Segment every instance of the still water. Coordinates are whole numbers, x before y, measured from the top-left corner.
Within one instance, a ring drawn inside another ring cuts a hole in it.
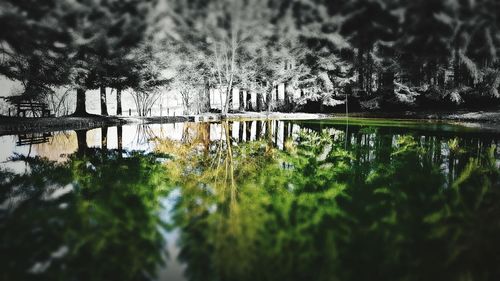
[[[0,137],[0,280],[344,280],[500,280],[500,153],[498,133],[445,124],[370,120],[329,120],[323,121],[260,121],[140,125],[38,134]]]

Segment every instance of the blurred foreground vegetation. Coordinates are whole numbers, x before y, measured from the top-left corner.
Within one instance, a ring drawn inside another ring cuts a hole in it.
[[[263,132],[255,140],[238,142],[232,136],[229,122],[220,124],[221,131],[214,136],[205,124],[196,124],[182,141],[156,138],[156,152],[149,154],[135,152],[89,148],[79,142],[79,149],[64,162],[59,163],[40,158],[16,156],[10,162],[25,164],[25,170],[15,172],[6,168],[0,168],[0,248],[1,280],[154,280],[160,267],[168,271],[171,259],[177,259],[185,265],[185,277],[189,280],[475,280],[495,280],[499,279],[500,189],[499,158],[494,135],[428,133],[414,129],[368,126],[350,126],[347,131],[343,124],[304,125],[299,133],[285,137],[279,150],[276,144],[272,120],[262,123]],[[166,244],[178,246],[180,256],[170,256]],[[166,240],[169,230],[180,233],[176,241]],[[167,197],[174,201],[174,206],[164,205]],[[166,218],[160,214],[165,211],[170,212]]]

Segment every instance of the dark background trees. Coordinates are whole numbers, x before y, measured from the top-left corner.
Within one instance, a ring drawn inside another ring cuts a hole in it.
[[[106,103],[106,87],[115,87],[117,92],[137,84],[139,75],[135,73],[138,57],[134,55],[134,50],[139,47],[146,37],[147,28],[150,23],[148,19],[156,1],[109,1],[89,0],[81,7],[74,7],[75,19],[70,26],[73,31],[73,47],[76,54],[73,62],[75,66],[75,85],[80,92],[90,89],[100,89],[101,115],[108,115]],[[85,114],[84,101],[78,100],[75,115]],[[84,99],[84,93],[79,97]]]
[[[9,79],[21,82],[22,86],[21,93],[25,98],[34,99],[40,99],[47,95],[52,93],[51,87],[59,86],[68,82],[67,70],[65,62],[68,54],[67,46],[70,42],[70,36],[61,28],[57,28],[58,20],[65,15],[66,3],[55,1],[46,1],[36,4],[28,0],[18,1],[1,1],[0,6],[0,49],[0,73]]]
[[[0,19],[3,27],[0,36],[3,57],[0,67],[0,73],[11,79],[23,82],[23,96],[38,96],[50,91],[52,86],[69,85],[77,90],[76,109],[74,115],[86,115],[85,92],[92,89],[100,89],[101,115],[108,115],[106,100],[106,88],[112,87],[120,91],[138,84],[140,78],[144,76],[133,72],[145,70],[137,68],[140,58],[135,51],[146,39],[148,28],[152,24],[151,13],[157,1],[118,1],[114,0],[54,1],[45,1],[41,4],[23,0],[2,2],[2,12]]]

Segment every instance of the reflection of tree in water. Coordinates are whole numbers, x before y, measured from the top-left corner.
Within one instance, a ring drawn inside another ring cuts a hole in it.
[[[158,227],[159,197],[164,194],[167,182],[179,187],[181,194],[175,207],[173,225],[180,229],[180,259],[186,262],[186,275],[192,280],[372,280],[496,280],[499,275],[498,243],[500,208],[499,174],[496,162],[495,137],[490,135],[406,131],[395,128],[351,126],[347,132],[344,126],[323,126],[323,131],[312,126],[290,139],[291,127],[283,123],[283,140],[275,136],[281,126],[267,121],[261,123],[260,141],[242,141],[241,124],[234,139],[230,134],[231,123],[222,122],[220,135],[211,137],[209,123],[188,124],[180,141],[158,139],[158,150],[173,155],[173,160],[158,165],[154,156],[91,148],[86,144],[86,131],[76,131],[78,149],[67,162],[59,164],[38,158],[24,158],[29,168],[23,176],[2,169],[0,177],[0,257],[4,270],[0,274],[1,280],[138,280],[153,275],[156,265],[161,262],[163,243]],[[279,141],[287,143],[283,152],[275,148]],[[245,135],[250,126],[245,122]]]
[[[205,149],[208,149],[210,144],[210,123],[184,123],[183,128],[181,140],[183,143],[191,145],[202,144]]]
[[[251,216],[252,208],[246,205],[244,209],[240,208],[240,183],[238,179],[245,175],[249,176],[254,173],[257,160],[250,155],[246,157],[241,157],[240,153],[247,153],[235,146],[234,140],[231,136],[231,124],[224,121],[221,125],[220,136],[208,145],[210,128],[208,124],[192,125],[189,129],[190,133],[185,135],[182,142],[175,142],[164,140],[156,146],[160,151],[175,155],[174,161],[167,163],[167,170],[171,172],[170,177],[176,179],[182,193],[179,212],[187,211],[193,214],[185,214],[190,217],[189,221],[202,228],[199,238],[204,239],[205,231],[213,231],[212,235],[218,238],[208,247],[214,250],[209,255],[200,248],[191,248],[189,244],[181,251],[181,259],[192,261],[194,257],[196,265],[188,263],[188,267],[211,267],[210,261],[226,263],[221,269],[233,269],[219,274],[231,277],[231,271],[237,271],[243,274],[242,269],[249,266],[247,259],[240,255],[250,251],[252,239],[241,239],[245,237],[252,237],[256,235],[255,223],[250,222],[259,218],[255,213]],[[191,270],[187,269],[186,275],[195,275],[200,279],[206,278],[205,271]],[[214,211],[218,218],[214,218],[208,222],[203,219],[208,213]],[[264,142],[259,144],[265,149]],[[178,212],[177,217],[182,216]],[[243,189],[246,193],[248,189]],[[241,197],[246,200],[246,196]],[[207,227],[203,227],[207,223]]]
[[[0,257],[2,265],[1,280],[148,280],[154,276],[158,264],[162,263],[164,256],[164,243],[159,227],[162,223],[158,215],[160,208],[159,197],[166,192],[167,183],[163,169],[153,156],[130,152],[126,158],[116,151],[109,151],[88,148],[85,140],[86,131],[77,131],[79,148],[65,163],[55,163],[42,158],[20,158],[15,161],[25,161],[30,167],[30,172],[25,174],[14,174],[4,169],[0,170],[0,202],[7,202],[4,208],[0,209]]]
[[[137,125],[137,127],[134,139],[136,145],[142,145],[147,143],[151,140],[157,138],[157,136],[152,129],[150,125],[146,124],[139,124],[141,125]]]
[[[228,135],[207,153],[186,153],[167,164],[168,171],[177,171],[169,176],[181,187],[181,195],[175,209],[175,226],[180,228],[181,259],[187,263],[186,274],[190,280],[476,280],[496,280],[500,273],[497,266],[500,262],[499,226],[500,210],[496,203],[500,199],[499,172],[496,166],[492,136],[452,134],[420,134],[388,128],[350,127],[348,131],[342,126],[325,129],[320,134],[308,129],[297,136],[297,141],[288,145],[285,152],[274,148],[267,132],[263,141],[230,144]],[[261,129],[272,132],[272,124],[264,124]],[[281,169],[286,162],[289,169]]]

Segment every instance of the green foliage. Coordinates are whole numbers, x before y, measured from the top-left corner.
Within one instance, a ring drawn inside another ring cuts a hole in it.
[[[489,150],[488,159],[467,161],[471,151],[465,143],[444,139],[435,144],[436,139],[420,139],[406,133],[392,139],[391,127],[367,127],[363,130],[355,126],[349,129],[348,142],[343,135],[334,138],[329,130],[318,132],[307,130],[297,133],[295,142],[288,145],[285,151],[279,151],[262,141],[251,142],[223,148],[193,157],[182,156],[185,161],[171,163],[168,170],[185,170],[177,174],[180,194],[172,225],[180,230],[181,259],[187,264],[186,274],[190,280],[302,280],[310,278],[317,280],[366,280],[374,277],[386,280],[436,280],[473,276],[481,280],[490,280],[496,273],[494,251],[498,248],[496,244],[488,251],[485,244],[467,244],[467,250],[456,252],[454,247],[462,250],[462,240],[483,233],[474,228],[474,222],[468,219],[482,217],[476,207],[485,202],[494,202],[498,187],[498,170],[493,161],[493,150]],[[449,154],[452,163],[470,163],[463,167],[450,188],[446,188],[448,174],[441,167],[443,159],[434,156],[435,146],[448,144],[459,145],[464,152]],[[485,251],[490,259],[478,267],[471,260],[469,249],[476,254]],[[488,235],[480,238],[492,242],[496,239],[490,235],[499,232],[491,221],[492,225],[481,224]],[[488,205],[492,213],[487,213],[488,220],[499,217],[498,208]],[[220,157],[220,167],[203,164],[213,162],[214,157]],[[225,178],[234,169],[234,181]],[[460,202],[461,206],[451,207],[452,202]],[[462,259],[458,268],[458,262],[448,263],[458,258]],[[459,214],[470,209],[465,217]],[[480,240],[475,236],[469,243]],[[363,141],[370,135],[371,142]]]
[[[301,123],[303,129],[285,142],[283,151],[273,146],[273,122],[265,121],[266,136],[255,141],[236,143],[231,136],[231,123],[221,123],[220,138],[206,133],[211,128],[205,124],[191,125],[200,130],[200,136],[183,138],[183,142],[158,139],[155,154],[125,153],[88,148],[72,155],[66,163],[55,163],[44,159],[19,157],[15,160],[26,162],[29,168],[23,175],[0,169],[0,199],[6,208],[0,210],[0,261],[4,266],[1,279],[46,280],[141,280],[151,278],[165,259],[165,231],[175,231],[180,254],[176,257],[183,265],[185,276],[190,280],[452,280],[496,280],[500,273],[498,252],[500,173],[494,135],[466,131],[437,131],[431,126],[402,128],[358,121],[348,127],[339,122]],[[165,222],[159,217],[165,197],[173,204],[169,220]]]
[[[166,255],[162,249],[165,245],[161,230],[163,223],[159,216],[161,208],[159,197],[167,192],[167,181],[163,168],[153,156],[134,153],[125,158],[120,157],[117,153],[95,150],[85,156],[81,157],[74,155],[65,163],[58,164],[39,158],[17,159],[27,162],[31,171],[22,175],[16,175],[2,169],[1,173],[7,177],[2,183],[2,199],[13,198],[12,205],[0,213],[1,244],[0,259],[4,269],[0,275],[3,280],[144,280],[155,275],[157,266],[162,263]]]

